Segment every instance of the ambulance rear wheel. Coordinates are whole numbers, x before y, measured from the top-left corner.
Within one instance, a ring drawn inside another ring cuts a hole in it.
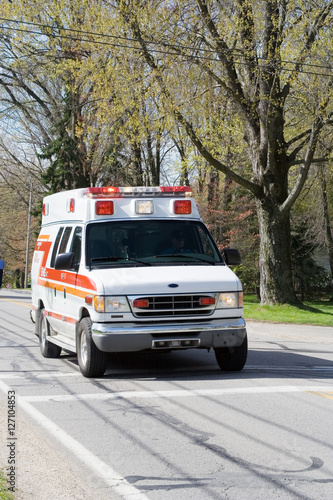
[[[90,378],[103,376],[106,368],[107,360],[107,354],[99,350],[94,343],[92,337],[91,318],[83,318],[80,322],[77,332],[77,337],[76,341],[78,362],[81,373],[86,377]]]
[[[43,316],[43,312],[42,310],[39,316],[39,328],[38,326],[39,334],[39,340],[40,350],[42,354],[45,358],[59,358],[61,351],[61,347],[52,343],[48,340],[49,332],[49,325],[46,317]]]
[[[215,354],[217,362],[222,371],[238,371],[242,370],[245,364],[247,359],[248,348],[247,335],[240,346],[233,347],[217,348],[215,350]]]

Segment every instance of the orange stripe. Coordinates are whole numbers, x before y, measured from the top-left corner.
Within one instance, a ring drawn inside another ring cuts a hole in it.
[[[74,324],[77,322],[77,319],[76,319],[58,314],[51,312],[47,312],[47,316],[51,317],[58,320],[69,323]]]
[[[47,279],[39,278],[38,280],[38,284],[43,287],[58,291],[59,292],[64,292],[65,288],[66,290],[66,294],[82,298],[84,298],[88,295],[95,292],[96,290],[89,289],[87,290],[80,290],[69,286],[65,283],[66,284],[59,284],[52,282],[48,281]]]
[[[51,268],[44,268],[43,271],[43,276],[39,275],[40,278],[49,280],[60,281],[66,285],[70,285],[86,289],[92,291],[96,291],[97,289],[96,283],[85,275],[80,275],[73,272],[64,271],[58,270]]]

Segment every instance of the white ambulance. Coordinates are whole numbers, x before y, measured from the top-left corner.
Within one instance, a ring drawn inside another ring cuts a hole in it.
[[[98,377],[104,374],[107,364],[107,353],[151,350],[156,351],[168,351],[176,349],[213,349],[221,370],[236,371],[243,369],[247,356],[247,336],[243,313],[243,293],[240,281],[228,266],[240,264],[239,252],[231,249],[225,250],[223,258],[201,218],[188,186],[172,187],[92,187],[57,193],[44,198],[41,231],[36,244],[32,267],[32,316],[42,355],[48,358],[60,357],[62,349],[77,353],[79,368],[85,377]]]

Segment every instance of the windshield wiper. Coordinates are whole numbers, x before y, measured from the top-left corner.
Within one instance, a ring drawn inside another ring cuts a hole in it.
[[[118,261],[130,262],[139,263],[148,266],[152,265],[148,262],[137,259],[136,258],[119,256],[110,256],[108,257],[98,257],[90,258],[91,262],[95,261],[106,262],[120,262]]]
[[[208,260],[208,258],[205,258],[197,256],[197,255],[190,252],[185,252],[183,253],[162,254],[156,255],[155,254],[154,258],[173,257],[187,258],[189,257],[193,260],[204,262],[208,264],[214,265],[217,263],[214,261]]]
[[[142,260],[130,257],[125,260],[127,260],[139,263],[147,266],[151,266],[151,263],[150,263],[146,261],[142,261]]]

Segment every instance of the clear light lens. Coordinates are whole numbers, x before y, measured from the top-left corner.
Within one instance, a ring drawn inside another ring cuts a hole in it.
[[[153,201],[151,200],[137,200],[135,205],[136,207],[136,214],[151,214],[154,212]]]
[[[225,292],[227,293],[223,293],[219,294],[219,298],[217,306],[217,308],[221,308],[225,309],[230,308],[236,308],[243,307],[243,292]]]
[[[94,299],[95,310],[98,312],[128,312],[130,311],[127,300],[126,296],[95,296]]]

